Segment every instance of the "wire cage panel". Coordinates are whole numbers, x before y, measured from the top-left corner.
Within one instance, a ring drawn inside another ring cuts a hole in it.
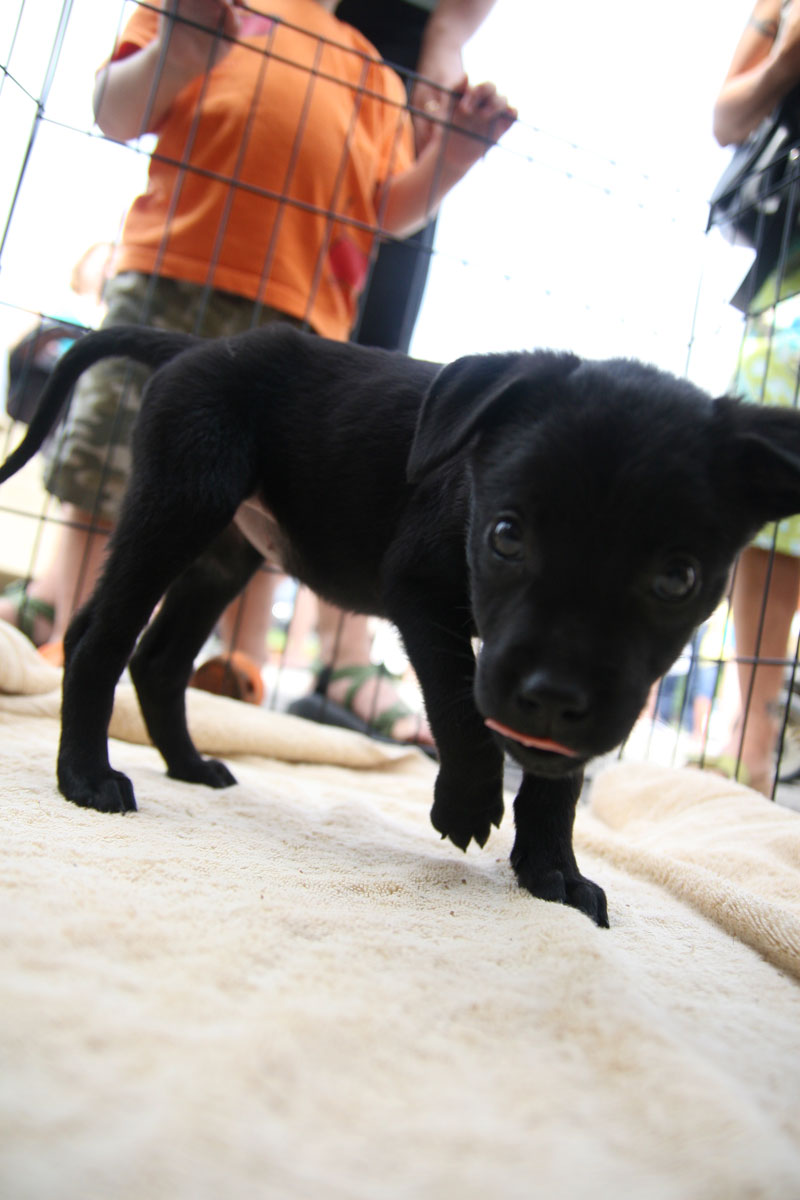
[[[720,393],[733,383],[745,344],[743,318],[726,303],[750,259],[705,233],[706,196],[687,192],[533,124],[523,111],[515,127],[444,201],[434,244],[422,245],[431,267],[411,347],[418,356],[444,362],[466,352],[557,346],[595,357],[630,355],[654,362]],[[103,318],[102,280],[111,273],[127,211],[148,186],[148,170],[162,152],[145,119],[140,135],[119,142],[100,133],[91,107],[96,71],[107,61],[133,13],[157,10],[147,3],[96,3],[92,0],[14,0],[0,13],[0,122],[4,136],[4,161],[0,176],[0,333],[7,357],[27,334],[64,321],[90,329]],[[320,44],[306,57],[299,112],[279,190],[251,175],[249,151],[259,118],[257,98],[283,63],[275,20],[243,5],[240,10],[251,32],[253,107],[245,113],[242,134],[221,174],[197,159],[192,147],[199,131],[204,85],[198,84],[198,118],[189,122],[183,157],[171,149],[164,161],[174,187],[166,219],[168,233],[155,264],[168,260],[187,192],[218,189],[219,205],[207,276],[192,281],[201,291],[188,326],[202,332],[219,262],[245,192],[271,207],[273,230],[298,210],[321,220],[322,230],[307,309],[289,314],[302,324],[312,317],[314,296],[331,264],[354,282],[354,334],[359,334],[358,288],[367,280],[386,232],[350,207],[345,193],[354,128],[338,125],[340,144],[327,192],[301,193],[295,185],[311,108],[330,81],[329,57],[337,48]],[[736,655],[730,611],[726,604],[686,651],[651,703],[624,753],[678,763],[712,753],[736,707]],[[47,567],[66,519],[63,508],[43,489],[41,465],[34,462],[0,491],[0,579],[36,579]],[[290,580],[282,580],[273,598],[265,668],[267,703],[281,708],[309,688],[316,666],[313,608]],[[773,782],[795,774],[795,630],[775,665],[786,675],[776,711],[782,734]],[[394,632],[377,625],[371,659],[402,678],[401,689],[414,709],[420,699]],[[373,65],[364,57],[351,118],[376,101]],[[403,102],[386,100],[399,133],[385,141],[386,155],[402,154]],[[1,447],[7,452],[22,432],[6,410],[0,428]],[[271,279],[275,237],[258,250],[261,277]],[[244,325],[260,320],[266,293],[250,297]],[[761,333],[770,345],[778,327],[762,315]],[[153,294],[145,292],[139,319],[147,321]],[[70,340],[66,333],[49,347],[51,355]],[[787,239],[782,267],[788,271],[790,243]],[[413,89],[414,73],[404,72],[404,82]]]

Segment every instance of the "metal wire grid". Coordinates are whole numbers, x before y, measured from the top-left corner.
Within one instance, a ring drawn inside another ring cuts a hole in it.
[[[695,217],[678,188],[669,187],[626,165],[594,153],[569,140],[552,136],[521,118],[513,136],[494,152],[515,159],[521,165],[603,193],[613,203],[627,204],[644,211],[658,209],[666,224],[690,221]],[[63,118],[48,104],[74,7],[73,0],[63,0],[50,40],[48,59],[38,89],[32,90],[9,69],[27,0],[20,0],[16,25],[10,37],[6,62],[0,65],[0,103],[5,88],[14,88],[28,99],[33,110],[28,137],[16,167],[16,176],[10,189],[0,237],[0,280],[2,276],[3,256],[14,234],[14,216],[21,199],[24,179],[36,151],[38,134],[45,125],[97,140],[98,132],[79,128]],[[304,207],[327,220],[364,226],[337,209],[336,187],[329,206],[323,208],[286,195],[296,163],[303,129],[299,124],[284,188],[276,193],[238,179],[249,133],[250,119],[231,178],[208,175],[210,180],[230,185],[229,197],[212,256],[204,294],[211,295],[213,275],[236,188],[246,188],[265,200]],[[36,510],[15,507],[0,496],[0,516],[23,518],[28,521],[30,557],[27,575],[35,577],[44,527],[56,524],[62,519],[46,498]],[[781,754],[791,737],[797,704],[792,702],[800,646],[794,646],[795,653],[780,660],[762,659],[757,648],[754,663],[783,667],[787,678],[786,698],[781,711]],[[689,673],[705,666],[715,672],[714,696],[718,696],[724,672],[737,660],[726,654],[708,658],[694,648]],[[680,759],[678,730],[684,725],[692,697],[687,687],[671,719],[676,729],[671,757]],[[277,22],[266,36],[263,46],[249,49],[261,56],[260,79],[268,69]],[[309,74],[308,97],[317,79],[326,77],[320,66],[323,47],[320,43],[316,61]],[[195,169],[187,154],[183,160],[169,163],[179,171],[179,179]],[[154,150],[142,142],[134,142],[125,151],[130,154],[152,156]],[[470,258],[468,249],[459,260],[466,270],[481,270],[486,266]],[[790,245],[788,222],[778,271],[784,272]],[[262,278],[268,280],[277,231],[263,265]],[[367,85],[368,61],[364,62],[362,95],[373,95]],[[42,319],[54,315],[25,308],[28,317]],[[20,308],[11,297],[0,297],[0,306]],[[766,593],[759,620],[762,633],[766,612]],[[416,77],[408,71],[402,72],[410,86]],[[795,194],[790,209],[793,221],[798,200]],[[693,328],[686,347],[688,360],[693,340]],[[259,302],[255,302],[252,322],[257,322]],[[646,752],[656,754],[652,738]],[[6,431],[6,451],[12,439]],[[745,697],[746,713],[752,697]],[[197,318],[198,329],[202,320],[202,311]],[[349,136],[343,153],[349,151]]]
[[[266,73],[275,61],[297,66],[291,59],[282,58],[275,50],[276,34],[281,25],[303,34],[301,28],[273,17],[261,46],[242,41],[242,48],[259,58],[258,73],[233,171],[227,176],[198,167],[192,158],[208,81],[208,70],[203,79],[184,153],[179,160],[159,156],[155,148],[134,144],[131,151],[166,164],[176,171],[164,236],[157,256],[151,284],[138,317],[148,324],[154,288],[186,178],[192,175],[226,187],[227,194],[192,332],[200,333],[229,222],[236,192],[248,191],[257,200],[279,204],[261,272],[260,297],[270,279],[284,212],[293,207],[325,219],[326,225],[303,320],[310,316],[334,226],[350,226],[371,235],[380,233],[381,212],[375,229],[348,214],[340,194],[346,165],[349,160],[360,110],[365,98],[376,99],[396,110],[396,137],[388,172],[392,173],[406,107],[388,101],[383,93],[372,90],[369,79],[376,66],[372,57],[347,48],[347,52],[360,59],[360,77],[328,206],[324,207],[289,194],[305,130],[305,122],[314,89],[321,79],[341,86],[343,82],[323,69],[325,47],[338,44],[318,39],[312,65],[307,74],[306,93],[281,189],[276,191],[243,180],[240,176]],[[39,131],[46,124],[84,133],[51,113],[47,107],[54,76],[63,51],[73,5],[72,0],[64,0],[53,39],[48,62],[39,94],[30,93],[5,65],[0,85],[20,87],[36,107],[15,187],[9,202],[0,245],[0,258],[10,236],[26,172],[34,152]],[[34,577],[44,525],[60,520],[47,499],[39,512],[28,574]],[[163,53],[139,133],[145,135],[164,59]],[[258,325],[264,300],[257,297],[252,306],[250,326]],[[88,530],[98,529],[99,502],[105,480],[101,478],[96,504]],[[9,61],[13,53],[25,3],[19,7],[17,27],[10,38]],[[209,69],[223,33],[219,29],[209,47]],[[142,2],[139,6],[160,14],[160,7]],[[379,241],[375,238],[372,255],[374,259]],[[116,38],[120,38],[122,6]],[[242,5],[243,11],[257,12]],[[38,314],[40,321],[48,314]]]

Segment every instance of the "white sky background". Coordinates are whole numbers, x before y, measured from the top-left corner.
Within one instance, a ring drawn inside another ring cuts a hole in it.
[[[702,300],[688,373],[710,388],[724,389],[730,376],[741,331],[740,318],[726,305],[750,260],[715,236],[704,237],[708,197],[730,153],[717,147],[710,129],[713,102],[752,6],[752,0],[678,0],[661,7],[636,0],[576,0],[549,5],[532,0],[500,0],[486,25],[467,50],[471,79],[492,78],[520,110],[521,122],[445,202],[440,223],[439,250],[413,348],[418,355],[448,358],[464,351],[549,345],[599,357],[619,354],[641,357],[682,374],[686,369],[698,291]]]
[[[703,234],[709,193],[727,158],[710,134],[712,102],[753,2],[749,0],[675,0],[665,8],[633,0],[583,0],[546,4],[531,0],[498,0],[497,8],[466,51],[472,81],[491,77],[520,110],[521,122],[444,203],[433,267],[412,351],[440,361],[476,351],[555,346],[598,357],[620,354],[639,357],[691,376],[712,389],[724,389],[732,370],[740,329],[739,317],[725,303],[747,266],[746,256]],[[0,265],[0,348],[27,320],[15,308],[80,315],[67,283],[73,265],[90,243],[114,238],[127,205],[142,185],[147,162],[134,152],[43,123],[39,128]],[[117,0],[75,0],[46,113],[63,124],[90,130],[93,73],[112,45],[121,6]],[[0,60],[34,97],[40,94],[63,0],[3,0],[0,4]],[[5,224],[35,113],[35,103],[8,79],[0,92],[0,225]]]

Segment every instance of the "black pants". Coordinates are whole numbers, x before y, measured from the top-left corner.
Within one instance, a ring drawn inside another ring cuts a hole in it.
[[[381,246],[362,299],[353,339],[360,344],[407,352],[423,296],[434,241],[435,221],[431,221],[423,230],[404,241],[388,241]],[[402,0],[341,0],[335,16],[355,27],[369,39],[387,62],[401,71],[414,70],[417,64],[424,29],[429,13]]]

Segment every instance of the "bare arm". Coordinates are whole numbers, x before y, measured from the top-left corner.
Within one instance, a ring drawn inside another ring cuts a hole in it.
[[[153,41],[128,57],[109,63],[97,73],[93,100],[95,118],[103,133],[116,140],[125,141],[156,129],[181,90],[229,51],[231,43],[217,36],[221,32],[235,38],[238,28],[238,20],[230,0],[172,0],[167,9],[195,24],[172,21],[167,14],[160,17],[158,33]]]
[[[465,44],[477,30],[495,5],[496,0],[440,0],[426,24],[416,71],[422,77],[413,90],[411,103],[413,108],[435,112],[445,110],[448,102],[447,92],[457,87],[464,75],[462,51]],[[421,152],[433,131],[432,123],[415,117],[416,148]]]
[[[437,82],[449,82],[450,87],[454,85],[464,72],[460,57],[464,45],[474,34],[494,7],[496,0],[440,0],[426,25],[418,65],[418,73]],[[457,54],[459,58],[458,72],[454,74],[452,65],[447,71],[451,76],[450,81],[442,80],[440,66],[448,52]]]
[[[471,89],[464,78],[447,124],[433,124],[433,133],[411,168],[387,181],[379,190],[376,201],[381,229],[396,236],[406,237],[423,227],[436,211],[443,197],[511,126],[518,116],[491,83],[485,83]]]
[[[736,48],[725,80],[714,107],[713,120],[714,135],[721,145],[740,144],[775,107],[800,79],[800,0],[794,0],[778,34],[781,0],[757,0],[753,12]]]

